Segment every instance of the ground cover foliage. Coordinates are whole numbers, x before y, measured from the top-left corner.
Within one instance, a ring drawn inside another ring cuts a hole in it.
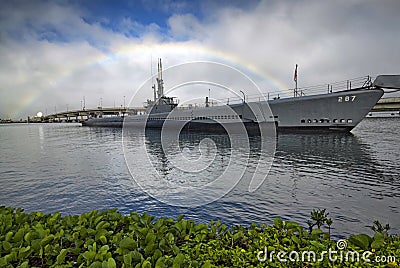
[[[373,235],[362,234],[352,235],[345,240],[337,241],[330,238],[332,221],[324,210],[313,210],[306,229],[296,222],[286,222],[277,218],[271,226],[253,224],[247,227],[239,226],[227,227],[219,222],[197,223],[180,216],[176,219],[168,218],[157,218],[146,213],[123,215],[115,209],[100,212],[96,210],[78,215],[63,216],[59,213],[47,214],[40,212],[26,213],[22,210],[9,207],[0,207],[0,267],[130,267],[397,267],[396,257],[400,260],[400,236],[388,234],[390,227],[377,221],[372,225]],[[336,259],[330,258],[325,252],[336,251]],[[345,249],[338,251],[338,243],[345,241]],[[368,260],[361,258],[368,251]],[[309,252],[315,252],[315,257]]]

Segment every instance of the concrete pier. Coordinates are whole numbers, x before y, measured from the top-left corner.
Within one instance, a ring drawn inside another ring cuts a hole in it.
[[[390,97],[388,98],[381,98],[371,111],[374,112],[393,111],[400,111],[400,97]]]

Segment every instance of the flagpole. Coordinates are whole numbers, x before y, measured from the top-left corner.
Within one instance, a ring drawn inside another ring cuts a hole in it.
[[[296,65],[296,98],[297,96],[297,63]]]
[[[298,94],[298,88],[297,79],[298,75],[297,74],[298,64],[296,64],[295,69],[294,77],[295,85],[294,96],[295,98]]]

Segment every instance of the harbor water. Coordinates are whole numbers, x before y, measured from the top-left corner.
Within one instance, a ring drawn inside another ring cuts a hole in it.
[[[349,134],[278,134],[276,138],[276,151],[269,174],[259,188],[250,193],[246,184],[240,182],[224,196],[213,202],[195,207],[179,207],[169,205],[148,194],[133,179],[125,161],[122,138],[124,130],[116,128],[97,128],[83,127],[78,124],[0,124],[0,205],[24,208],[26,212],[39,211],[50,213],[58,211],[65,215],[83,213],[94,209],[101,210],[116,208],[123,214],[134,212],[146,212],[158,217],[176,217],[181,214],[200,223],[216,219],[227,225],[247,225],[253,222],[271,224],[275,217],[296,221],[305,227],[313,208],[325,208],[333,220],[332,232],[335,237],[343,237],[353,233],[371,233],[370,227],[374,220],[390,224],[392,233],[400,233],[400,121],[396,118],[366,118]],[[189,148],[205,138],[211,138],[216,144],[216,156],[206,173],[174,172],[174,167],[166,160],[157,135],[132,136],[132,140],[143,140],[148,148],[145,152],[138,147],[131,147],[139,165],[142,159],[150,158],[156,168],[163,171],[166,180],[178,180],[206,183],[211,175],[222,173],[228,162],[230,148],[229,137],[217,134],[190,134],[182,136],[182,140]],[[251,159],[257,155],[258,137],[250,137],[250,158],[247,165],[258,162]],[[148,174],[139,168],[133,171],[144,177]],[[235,161],[241,161],[239,156]]]

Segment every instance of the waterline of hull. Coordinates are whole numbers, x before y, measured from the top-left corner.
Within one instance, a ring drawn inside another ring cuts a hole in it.
[[[383,89],[360,89],[358,90],[349,90],[335,93],[276,100],[237,104],[222,106],[182,110],[175,110],[170,113],[164,113],[145,115],[129,116],[123,117],[93,118],[86,121],[82,124],[86,126],[109,127],[121,127],[162,128],[167,125],[170,127],[175,125],[179,128],[201,131],[219,132],[236,124],[244,125],[248,133],[258,133],[260,124],[270,124],[280,132],[350,132],[369,112],[383,94]],[[234,118],[228,114],[232,111],[238,115]]]

